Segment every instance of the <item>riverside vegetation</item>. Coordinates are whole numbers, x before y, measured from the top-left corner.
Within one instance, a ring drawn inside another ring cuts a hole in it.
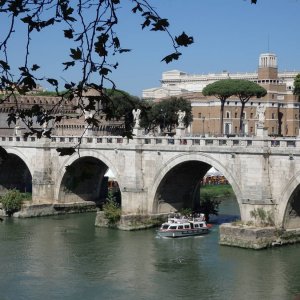
[[[2,196],[0,196],[0,201],[2,205],[2,207],[5,211],[8,216],[12,216],[13,214],[14,213],[20,210],[22,205],[24,201],[28,201],[31,200],[31,194],[29,193],[22,193],[16,189],[11,189],[13,190],[9,190]]]

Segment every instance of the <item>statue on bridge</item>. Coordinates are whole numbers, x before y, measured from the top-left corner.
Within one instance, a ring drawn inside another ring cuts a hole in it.
[[[258,127],[262,128],[264,127],[265,117],[265,113],[266,107],[262,104],[261,104],[257,107],[256,112],[256,116],[258,119]]]
[[[178,128],[184,128],[184,123],[183,121],[186,114],[186,112],[184,111],[179,110],[177,113],[178,117]]]
[[[21,129],[20,124],[20,118],[18,114],[16,117],[16,121],[14,131],[14,135],[17,136],[21,136],[21,132],[20,127]]]
[[[132,111],[134,124],[134,128],[140,128],[140,116],[141,110],[139,109],[133,109]]]

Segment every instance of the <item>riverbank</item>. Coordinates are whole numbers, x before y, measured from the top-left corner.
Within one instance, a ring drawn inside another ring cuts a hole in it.
[[[56,215],[70,214],[77,213],[92,212],[96,212],[96,204],[93,202],[86,201],[88,202],[76,203],[65,203],[43,204],[34,204],[34,205],[29,202],[24,203],[20,211],[15,212],[12,216],[16,218],[27,218],[47,216]],[[4,210],[0,206],[0,216],[5,217],[6,215]]]
[[[213,197],[219,198],[222,197],[222,198],[235,197],[235,195],[231,186],[232,185],[227,184],[217,185],[210,185],[206,184],[208,185],[202,185],[200,189],[200,194],[201,196],[201,192],[208,193]]]

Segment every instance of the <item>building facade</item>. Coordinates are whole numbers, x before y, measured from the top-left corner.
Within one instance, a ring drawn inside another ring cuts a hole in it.
[[[5,136],[22,135],[29,130],[25,124],[21,121],[17,122],[20,124],[11,123],[9,126],[7,121],[10,113],[15,110],[16,101],[18,101],[18,106],[20,110],[26,110],[31,109],[34,105],[38,105],[54,116],[64,116],[60,122],[49,122],[48,127],[52,129],[52,135],[63,136],[73,136],[90,135],[94,136],[113,135],[119,134],[124,131],[124,122],[121,120],[106,120],[105,114],[99,112],[95,113],[95,117],[99,122],[99,126],[94,126],[88,127],[83,112],[74,108],[77,104],[75,99],[72,101],[61,101],[61,97],[37,95],[17,95],[14,97],[9,97],[0,107],[0,135]],[[37,129],[41,129],[41,125],[36,122],[32,126]]]
[[[202,95],[202,91],[205,86],[216,81],[229,78],[234,79],[243,79],[252,81],[257,83],[267,90],[267,95],[261,99],[251,98],[247,104],[244,111],[242,132],[239,131],[240,114],[241,106],[240,100],[236,97],[229,98],[224,107],[224,115],[223,132],[226,134],[243,134],[251,136],[256,135],[256,127],[258,121],[256,110],[259,105],[263,105],[266,108],[265,113],[265,125],[269,135],[297,136],[299,132],[299,102],[297,97],[293,95],[294,79],[299,72],[278,72],[277,55],[270,53],[260,54],[259,61],[258,71],[254,73],[242,73],[234,74],[226,72],[217,74],[197,75],[191,75],[178,71],[171,71],[163,73],[161,82],[163,86],[156,88],[148,89],[143,91],[143,98],[157,100],[172,96],[179,97],[179,96],[191,101],[193,116],[193,121],[189,132],[195,135],[204,135],[202,134],[216,135],[220,134],[220,101],[215,97],[206,97]]]

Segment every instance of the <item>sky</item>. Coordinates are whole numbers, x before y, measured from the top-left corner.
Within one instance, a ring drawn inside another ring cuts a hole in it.
[[[182,50],[183,55],[178,61],[167,64],[160,60],[172,52],[171,42],[166,34],[141,29],[142,18],[130,12],[132,5],[130,0],[121,0],[120,17],[120,22],[117,28],[122,47],[132,49],[131,53],[125,53],[118,57],[119,68],[113,72],[112,77],[118,88],[140,97],[143,89],[160,86],[160,80],[163,72],[175,69],[192,74],[200,74],[217,73],[226,70],[231,73],[238,72],[253,72],[257,70],[259,54],[267,52],[271,52],[277,54],[279,71],[300,71],[300,35],[298,34],[300,10],[300,0],[258,0],[257,5],[251,5],[250,0],[148,0],[156,9],[161,16],[169,20],[171,33],[176,36],[183,31],[194,37],[194,44]],[[35,34],[30,51],[34,62],[41,66],[41,70],[49,77],[75,80],[80,78],[80,69],[75,69],[70,72],[63,72],[61,62],[68,60],[68,46],[59,31],[50,30],[43,34]],[[15,31],[11,45],[10,58],[17,67],[21,62],[21,58],[23,53],[24,31],[20,30]],[[0,27],[6,22],[1,15]],[[44,88],[51,89],[46,84]]]

